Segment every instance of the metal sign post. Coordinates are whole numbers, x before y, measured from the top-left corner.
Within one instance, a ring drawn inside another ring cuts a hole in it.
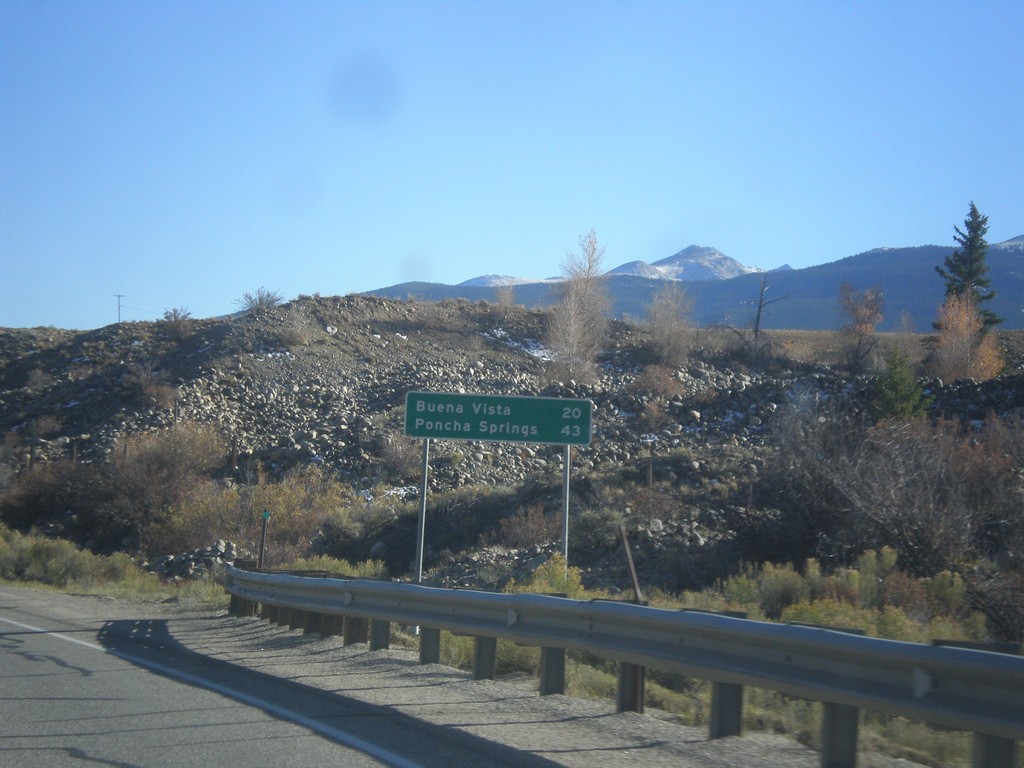
[[[563,488],[562,525],[562,554],[567,567],[568,563],[569,510],[569,492],[571,468],[571,446],[567,445],[564,448]]]
[[[428,392],[414,391],[406,394],[404,434],[411,437],[423,438],[421,506],[418,526],[416,564],[416,582],[422,582],[429,467],[429,444],[431,439],[474,441],[539,443],[564,446],[562,525],[562,555],[568,563],[569,488],[571,469],[571,445],[588,445],[591,441],[593,404],[590,400],[580,399]]]
[[[264,564],[264,555],[265,551],[268,525],[270,514],[269,510],[265,510],[262,514],[262,528],[260,546],[257,565],[258,570],[262,569]]]
[[[430,438],[423,440],[421,502],[418,524],[416,568],[416,584],[422,583],[425,531],[425,523],[427,502],[429,467],[429,454]]]

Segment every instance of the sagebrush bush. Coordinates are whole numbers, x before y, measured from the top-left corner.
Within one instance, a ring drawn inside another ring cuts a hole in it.
[[[147,588],[153,587],[157,577],[143,572],[136,562],[123,552],[107,556],[99,556],[81,549],[69,541],[34,535],[24,535],[0,525],[0,579],[34,582],[63,589],[76,585],[82,588],[111,583],[147,584]]]

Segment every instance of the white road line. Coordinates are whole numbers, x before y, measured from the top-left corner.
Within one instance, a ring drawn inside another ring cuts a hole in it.
[[[289,709],[230,687],[209,681],[197,676],[90,642],[52,631],[0,617],[0,621],[32,632],[39,633],[117,657],[175,679],[219,693],[240,702],[256,707],[281,718],[303,726],[326,737],[357,750],[397,768],[424,768],[416,763],[362,739]]]

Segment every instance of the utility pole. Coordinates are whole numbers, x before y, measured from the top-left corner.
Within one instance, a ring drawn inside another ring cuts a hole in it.
[[[121,321],[121,312],[122,306],[121,299],[126,296],[122,294],[115,294],[115,296],[118,300],[118,317],[117,321],[119,325]]]

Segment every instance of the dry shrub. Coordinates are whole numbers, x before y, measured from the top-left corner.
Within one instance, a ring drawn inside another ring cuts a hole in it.
[[[497,538],[497,543],[514,548],[525,548],[549,544],[561,539],[561,514],[547,516],[541,503],[535,503],[524,509],[520,508],[512,515],[499,521],[499,532]]]
[[[244,310],[256,315],[263,314],[277,306],[282,302],[282,297],[280,293],[261,287],[255,291],[243,294],[242,298],[236,301]]]
[[[290,348],[310,345],[316,337],[316,331],[294,307],[289,313],[286,319],[286,323],[277,333],[277,341],[283,346]]]
[[[183,424],[174,428],[129,437],[120,444],[116,457],[108,468],[113,492],[105,510],[107,514],[133,529],[138,538],[138,549],[150,555],[165,554],[149,550],[148,539],[150,533],[165,523],[174,510],[188,495],[196,483],[208,478],[215,469],[223,465],[226,453],[222,438],[214,429],[204,425]]]
[[[672,421],[668,412],[664,404],[661,400],[650,400],[643,405],[639,418],[640,425],[649,432],[656,432],[669,425]]]
[[[682,384],[676,376],[673,368],[663,365],[649,365],[642,370],[635,380],[631,388],[637,393],[649,393],[666,399],[683,395],[685,391]]]
[[[794,548],[802,541],[811,551],[763,552],[766,560],[773,556],[797,561],[810,556],[848,558],[847,553],[890,544],[899,554],[900,562],[913,574],[925,576],[947,569],[961,570],[978,558],[994,555],[1019,537],[1020,517],[1014,506],[1020,492],[1019,457],[1014,456],[1014,443],[1024,438],[1020,425],[992,418],[979,432],[964,431],[959,422],[932,422],[921,419],[885,421],[873,426],[835,411],[823,410],[779,421],[776,436],[778,451],[768,464],[759,488],[760,502],[780,509],[783,514],[776,520],[787,533],[784,541]],[[767,542],[764,531],[752,530],[748,533]]]
[[[883,294],[881,288],[875,288],[855,291],[849,283],[843,282],[840,287],[840,309],[846,321],[840,332],[845,342],[846,362],[852,371],[857,372],[865,370],[879,343],[875,335],[875,328],[882,319]]]
[[[169,515],[153,524],[147,534],[148,547],[152,554],[169,554],[201,548],[218,539],[251,542],[253,533],[243,524],[237,489],[223,486],[212,480],[198,480],[187,488]]]
[[[50,415],[42,415],[32,420],[28,428],[28,434],[33,437],[46,439],[58,435],[63,427],[62,421],[57,417]]]
[[[194,327],[194,322],[189,311],[185,308],[174,308],[164,312],[163,319],[163,327],[166,334],[171,340],[179,342],[184,341],[192,335]]]
[[[37,391],[44,389],[52,383],[53,379],[51,375],[39,368],[35,368],[28,373],[25,386],[30,390]]]
[[[173,408],[180,398],[180,394],[175,387],[161,383],[153,383],[145,387],[144,392],[145,399],[155,408],[164,409],[168,409]]]
[[[260,482],[240,488],[238,524],[241,530],[249,533],[245,546],[255,551],[262,526],[263,511],[270,511],[266,556],[266,563],[270,565],[310,555],[324,543],[325,528],[342,526],[354,501],[351,488],[332,479],[314,465],[291,472],[277,483]]]
[[[739,519],[736,526],[749,558],[794,560],[813,555],[835,562],[850,561],[858,552],[889,545],[897,554],[903,570],[916,577],[931,577],[948,570],[980,584],[971,597],[991,622],[1011,628],[1024,619],[1024,602],[1004,599],[1003,581],[1021,573],[1019,563],[1024,561],[1024,520],[1019,503],[1024,487],[1022,468],[1024,429],[1017,421],[992,418],[980,429],[966,429],[961,423],[920,419],[885,421],[873,426],[832,413],[799,420],[779,435],[778,454],[767,464],[758,491],[761,508]],[[986,602],[985,594],[997,595]]]
[[[422,470],[422,449],[420,441],[395,434],[385,436],[380,453],[386,469],[399,480],[406,481],[419,477]]]
[[[932,375],[944,380],[951,381],[966,377],[981,380],[993,379],[1002,369],[1004,363],[1000,346],[995,334],[985,333],[984,323],[975,303],[967,294],[952,294],[940,309],[938,322],[939,332],[928,366]]]
[[[87,526],[94,517],[96,507],[105,503],[109,495],[109,486],[101,469],[93,465],[76,465],[66,461],[38,465],[17,475],[0,497],[0,520],[13,527],[26,529],[34,525],[40,526],[49,525],[57,526],[57,532],[67,535],[74,535],[80,526]],[[93,532],[102,535],[101,531]]]

